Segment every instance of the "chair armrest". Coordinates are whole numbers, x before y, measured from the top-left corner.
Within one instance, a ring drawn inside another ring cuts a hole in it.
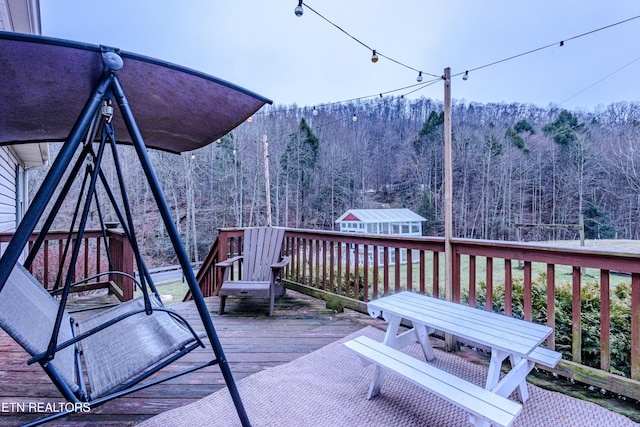
[[[286,256],[282,258],[282,260],[277,263],[271,265],[271,268],[274,269],[281,269],[283,268],[289,263],[290,259],[290,258]]]
[[[237,256],[220,262],[215,264],[216,267],[225,268],[229,267],[234,263],[243,259],[243,256]]]

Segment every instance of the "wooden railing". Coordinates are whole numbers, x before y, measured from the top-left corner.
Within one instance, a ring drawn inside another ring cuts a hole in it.
[[[445,293],[445,241],[441,238],[388,236],[292,229],[286,229],[283,252],[292,258],[284,274],[288,287],[328,300],[335,299],[342,306],[366,312],[366,301],[405,289],[491,310],[498,310],[507,315],[517,315],[529,321],[534,320],[545,323],[557,331],[556,316],[569,313],[571,319],[570,332],[571,338],[570,351],[564,351],[564,359],[554,372],[606,390],[640,400],[640,254],[589,248],[577,248],[513,242],[452,239],[453,258],[450,291]],[[611,293],[616,290],[611,278],[619,280],[621,273],[630,284],[628,323],[631,336],[623,337],[630,342],[630,378],[611,373]],[[586,280],[599,280],[600,320],[599,366],[593,367],[583,359],[582,327],[587,323],[583,313],[581,295]],[[215,256],[210,254],[197,275],[208,295],[215,295],[219,281],[214,268],[215,263],[240,253],[242,229],[221,229],[215,247]],[[556,304],[557,290],[566,283],[569,277],[571,294],[569,307],[558,308]],[[534,307],[534,294],[542,282],[544,303]],[[545,344],[555,350],[558,335],[554,332]],[[522,301],[515,302],[514,293],[517,283],[522,294]],[[542,272],[534,278],[534,271]]]
[[[42,284],[45,289],[51,290],[58,286],[56,282],[68,236],[68,232],[54,231],[48,233],[32,264],[29,269],[36,279]],[[103,233],[99,230],[86,230],[83,234],[79,257],[76,265],[74,281],[86,278],[100,273],[109,271],[108,259],[103,241]],[[132,250],[122,231],[111,229],[107,231],[109,251],[113,269],[130,275],[134,275],[134,260]],[[134,287],[132,279],[119,275],[106,275],[74,288],[74,291],[83,291],[106,288],[123,302],[133,298]],[[13,238],[13,233],[0,233],[0,245],[8,243]],[[38,237],[38,233],[33,233],[29,240],[29,249]],[[72,239],[78,236],[73,234]]]
[[[243,229],[221,229],[216,237],[208,254],[201,265],[196,277],[202,293],[204,297],[208,297],[217,295],[221,282],[220,272],[215,268],[215,264],[236,255],[241,254],[242,250],[242,245]],[[184,300],[191,300],[191,292],[188,291]],[[233,275],[233,267],[231,267],[231,274]]]

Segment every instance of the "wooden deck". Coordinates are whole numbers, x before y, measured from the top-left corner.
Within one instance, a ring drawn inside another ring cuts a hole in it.
[[[226,356],[236,381],[267,368],[286,363],[375,322],[368,316],[347,310],[341,314],[325,308],[324,302],[292,291],[287,291],[287,295],[276,301],[275,317],[268,317],[268,300],[228,298],[225,316],[217,316],[218,297],[208,298],[207,303]],[[218,367],[213,366],[115,400],[93,409],[88,413],[73,415],[54,422],[56,426],[80,426],[87,425],[118,426],[133,425],[152,416],[170,409],[188,404],[224,387],[224,381]],[[39,366],[26,366],[27,353],[0,329],[0,426],[12,426],[37,419],[42,415],[11,412],[11,404],[19,402],[64,402],[59,393]],[[175,304],[171,306],[187,317],[196,329],[203,329],[193,302]],[[176,370],[192,362],[209,360],[211,349],[196,350],[171,367]],[[77,306],[84,305],[95,298],[84,297],[73,302]]]

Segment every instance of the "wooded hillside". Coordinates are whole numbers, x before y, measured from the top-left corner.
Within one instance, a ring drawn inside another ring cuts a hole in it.
[[[152,159],[193,260],[201,259],[210,246],[216,227],[265,225],[265,186],[262,135],[268,138],[273,225],[301,228],[332,229],[338,216],[350,208],[408,207],[428,219],[424,228],[427,235],[443,235],[443,121],[442,104],[429,99],[382,99],[318,107],[315,115],[312,108],[298,109],[295,105],[267,107],[226,137],[200,150],[180,155],[152,151]],[[640,181],[640,103],[618,103],[587,113],[566,111],[559,108],[517,104],[484,104],[453,102],[454,236],[485,239],[516,240],[516,223],[576,224],[580,213],[584,214],[586,237],[639,239]],[[160,263],[171,263],[171,253],[147,189],[131,149],[122,148],[133,210],[144,214],[136,216],[138,232],[143,234],[144,251]],[[528,228],[521,231],[523,241],[576,238],[576,230]],[[42,171],[32,174],[32,188],[38,186],[44,175]]]

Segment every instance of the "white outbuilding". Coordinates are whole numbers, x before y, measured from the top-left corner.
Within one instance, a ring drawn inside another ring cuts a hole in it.
[[[413,236],[422,236],[422,222],[427,220],[409,209],[402,209],[351,209],[346,212],[336,220],[340,232],[349,232],[373,234],[383,234]]]
[[[353,209],[349,210],[339,217],[336,221],[339,227],[339,231],[344,232],[367,234],[378,234],[408,236],[422,236],[422,222],[427,220],[425,218],[408,209]],[[395,262],[395,251],[392,247],[389,252],[389,259],[391,265]],[[400,258],[402,263],[406,263],[406,249],[401,249]],[[373,261],[373,248],[369,247],[369,252],[368,256],[370,265]],[[380,262],[382,262],[383,253],[380,247],[377,254]],[[361,255],[364,249],[362,246],[359,251]],[[353,258],[353,251],[351,255]]]

